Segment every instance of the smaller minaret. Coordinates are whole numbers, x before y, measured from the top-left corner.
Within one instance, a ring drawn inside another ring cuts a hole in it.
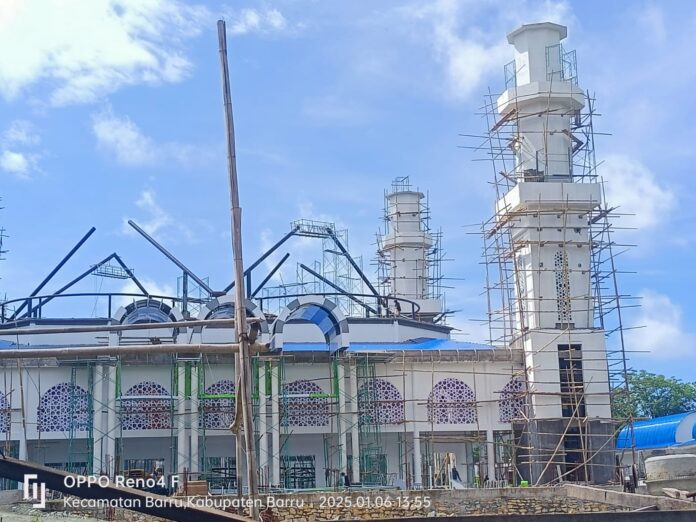
[[[407,177],[395,179],[392,184],[391,191],[385,195],[385,212],[386,232],[380,243],[379,255],[387,261],[387,275],[390,296],[406,298],[415,302],[420,306],[419,317],[424,320],[431,320],[442,311],[442,303],[438,296],[433,294],[430,273],[430,262],[438,262],[430,258],[436,241],[427,228],[423,193],[417,190],[412,190]]]

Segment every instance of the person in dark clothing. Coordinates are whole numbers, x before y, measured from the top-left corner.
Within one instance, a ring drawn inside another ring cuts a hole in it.
[[[349,476],[345,472],[341,472],[341,480],[344,486],[348,488],[352,485],[351,484]]]
[[[456,467],[453,467],[452,470],[452,479],[459,482],[460,481],[461,481],[460,475]]]

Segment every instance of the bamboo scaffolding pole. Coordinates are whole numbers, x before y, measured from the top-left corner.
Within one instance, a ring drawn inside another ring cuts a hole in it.
[[[226,26],[224,20],[217,20],[219,50],[221,67],[227,143],[231,214],[232,246],[234,260],[235,302],[235,313],[237,328],[235,328],[234,339],[239,348],[237,357],[238,365],[238,380],[241,386],[239,399],[241,403],[247,470],[247,481],[251,503],[250,512],[251,518],[256,519],[259,514],[255,502],[258,491],[255,439],[253,425],[253,416],[251,398],[251,365],[245,301],[244,276],[242,244],[242,212],[240,207],[237,174],[235,137],[227,55]],[[240,436],[237,435],[237,455],[239,456]],[[240,463],[238,458],[237,463],[238,471]]]
[[[76,346],[52,348],[32,348],[6,349],[0,350],[0,360],[15,359],[32,359],[79,356],[114,356],[146,353],[151,354],[193,353],[224,354],[239,353],[239,344],[235,343],[217,344],[208,344],[204,343],[194,344],[187,344],[171,343],[169,344],[141,344],[113,346],[104,345],[88,346]],[[260,352],[266,349],[265,345],[256,344],[251,347],[252,351]]]
[[[47,327],[35,327],[4,329],[0,329],[0,337],[15,335],[31,335],[65,333],[87,333],[110,332],[143,330],[177,328],[198,327],[234,327],[235,319],[225,318],[219,319],[196,320],[175,322],[153,323],[142,323],[103,325],[95,326],[76,326],[49,328]],[[259,319],[249,318],[246,322],[257,322]]]

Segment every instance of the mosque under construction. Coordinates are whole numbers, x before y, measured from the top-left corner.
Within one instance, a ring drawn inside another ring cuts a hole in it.
[[[484,111],[489,129],[470,138],[493,166],[494,210],[480,228],[490,337],[485,345],[453,340],[442,293],[442,236],[431,222],[443,219],[408,178],[395,179],[385,193],[383,222],[378,236],[376,276],[367,275],[361,260],[350,254],[347,233],[331,223],[299,220],[243,272],[251,344],[249,401],[259,489],[290,490],[337,487],[346,473],[354,485],[412,488],[452,487],[452,471],[456,466],[462,487],[575,482],[601,484],[615,480],[615,434],[624,424],[612,418],[611,403],[617,393],[626,393],[626,364],[610,222],[614,213],[605,197],[594,159],[593,122],[594,100],[578,86],[575,52],[563,48],[567,28],[550,22],[525,25],[507,35],[515,58],[505,67],[505,91],[487,96]],[[0,345],[0,429],[5,455],[79,473],[117,475],[155,469],[207,481],[211,492],[234,490],[247,476],[238,437],[230,431],[240,407],[234,350],[235,285],[216,290],[135,223],[130,225],[180,271],[177,295],[152,295],[116,252],[49,294],[44,289],[95,230],[89,232],[29,295],[1,302]],[[274,276],[291,255],[276,257],[293,236],[320,242],[322,258],[312,265],[299,264],[294,282],[278,285]],[[90,277],[132,281],[136,293],[77,293],[71,288]],[[99,299],[99,313],[91,306],[75,317],[76,304]]]

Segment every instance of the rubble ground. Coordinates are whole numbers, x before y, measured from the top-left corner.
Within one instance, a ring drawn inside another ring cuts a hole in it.
[[[46,512],[33,508],[27,504],[15,504],[13,505],[0,505],[0,520],[3,522],[33,522],[39,520],[61,520],[65,522],[102,522],[104,521],[86,516],[74,514],[70,514],[63,512]]]

